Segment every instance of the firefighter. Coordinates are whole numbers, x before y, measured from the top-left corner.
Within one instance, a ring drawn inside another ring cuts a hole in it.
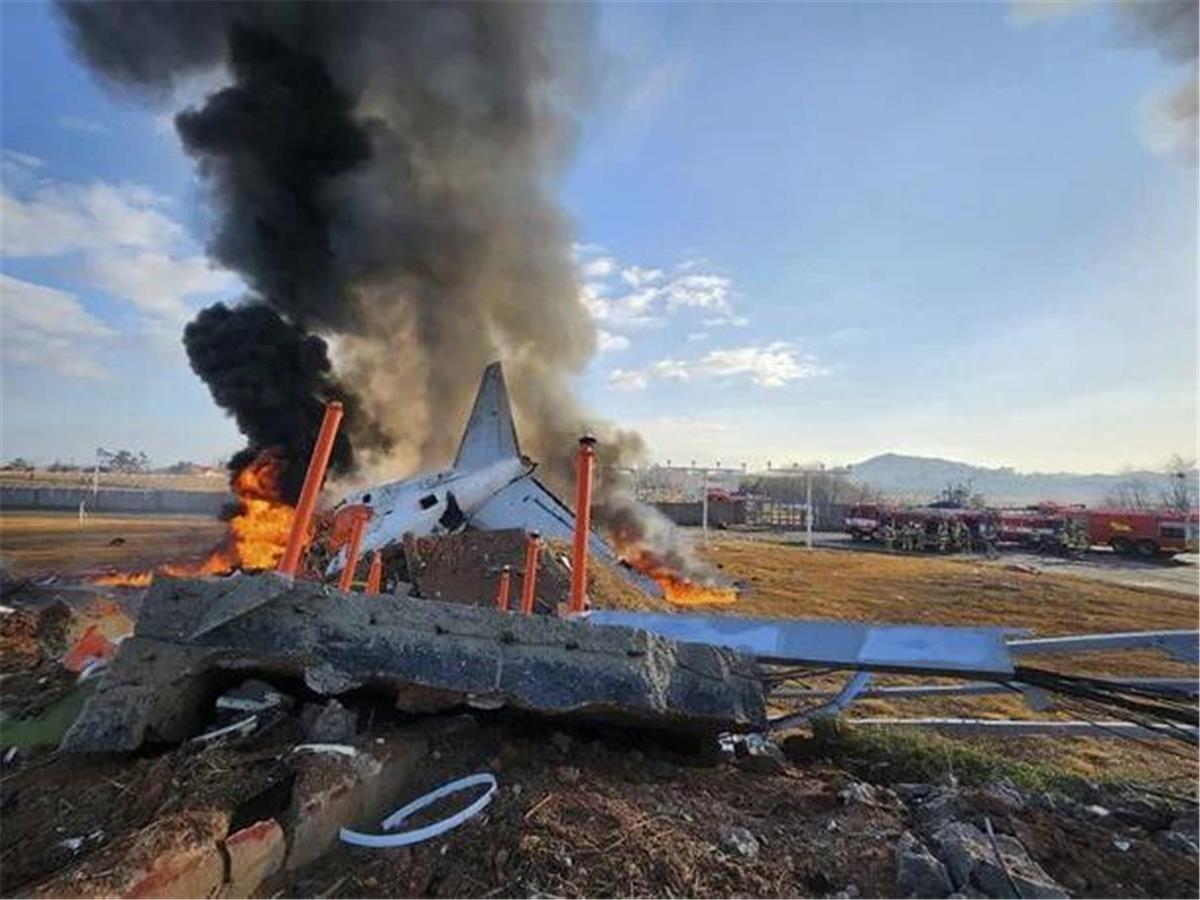
[[[882,524],[878,530],[879,539],[887,551],[893,551],[896,541],[896,531],[890,521]]]
[[[938,552],[943,554],[949,551],[950,539],[950,528],[948,524],[944,519],[937,523],[935,533],[935,545]]]

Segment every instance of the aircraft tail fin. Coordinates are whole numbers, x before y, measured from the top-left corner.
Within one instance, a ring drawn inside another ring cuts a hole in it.
[[[485,369],[468,423],[454,463],[456,470],[475,470],[509,457],[520,456],[514,422],[500,362],[494,362]]]

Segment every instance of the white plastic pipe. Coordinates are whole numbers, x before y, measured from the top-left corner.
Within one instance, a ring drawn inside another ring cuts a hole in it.
[[[489,773],[479,773],[446,784],[428,793],[398,810],[381,822],[381,829],[386,832],[395,829],[415,813],[426,808],[447,796],[478,785],[488,785],[488,790],[468,806],[447,818],[423,827],[395,834],[366,834],[345,828],[340,829],[339,836],[342,841],[352,845],[375,848],[396,848],[420,843],[450,831],[467,821],[488,806],[499,788],[495,776]]]

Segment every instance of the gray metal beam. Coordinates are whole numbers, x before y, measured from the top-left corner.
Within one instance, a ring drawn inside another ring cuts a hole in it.
[[[858,698],[905,699],[920,697],[1013,694],[1013,690],[1006,685],[989,682],[968,682],[963,684],[886,686],[866,688],[857,694]],[[1200,683],[1194,678],[1095,676],[1121,685],[1154,689],[1167,693],[1193,697],[1200,695]],[[820,700],[838,696],[841,691],[833,689],[806,689],[783,686],[769,693],[771,698]]]
[[[1014,670],[1004,639],[1013,629],[990,627],[960,627],[912,625],[889,625],[821,620],[770,619],[723,615],[595,610],[585,616],[592,625],[633,627],[683,642],[726,647],[752,655],[762,662],[821,665],[870,670],[958,675],[1011,676]]]
[[[1144,648],[1161,650],[1179,661],[1200,664],[1200,631],[1190,630],[1164,630],[1100,634],[1087,634],[1056,637],[1012,640],[1008,642],[1008,651],[1014,656],[1042,654],[1135,649]]]
[[[1060,737],[1076,736],[1097,737],[1176,738],[1182,735],[1197,743],[1197,729],[1189,726],[1161,726],[1149,727],[1121,721],[1088,722],[1084,721],[994,720],[955,718],[862,718],[845,720],[848,725],[863,727],[908,728],[931,729],[944,733],[1007,736],[1015,737],[1045,735]]]

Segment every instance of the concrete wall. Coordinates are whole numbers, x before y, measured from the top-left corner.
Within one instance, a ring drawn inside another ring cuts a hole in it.
[[[229,493],[159,489],[139,489],[101,488],[94,496],[91,488],[47,487],[0,485],[0,510],[64,510],[77,511],[83,502],[88,512],[101,513],[134,513],[217,514],[233,498]]]

